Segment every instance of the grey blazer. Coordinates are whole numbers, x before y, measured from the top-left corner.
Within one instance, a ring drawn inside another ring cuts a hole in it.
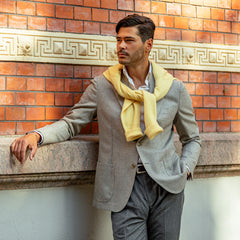
[[[66,140],[78,134],[84,126],[97,116],[99,127],[99,154],[96,171],[94,197],[94,205],[99,208],[114,211],[119,211],[123,209],[127,202],[131,193],[135,177],[138,158],[140,157],[149,175],[160,185],[168,191],[172,193],[179,193],[184,189],[187,178],[187,166],[192,173],[197,163],[200,152],[200,141],[198,129],[193,112],[191,99],[182,81],[174,80],[170,90],[164,98],[157,102],[157,120],[164,131],[151,140],[145,135],[136,141],[126,142],[124,131],[120,119],[121,110],[124,99],[118,95],[110,82],[102,75],[93,80],[82,96],[80,101],[69,111],[67,115],[57,122],[37,130],[43,134],[43,144],[47,144]],[[173,139],[174,135],[173,124],[175,126],[180,137],[183,147],[181,157],[176,152]],[[150,82],[150,91],[154,90],[154,79],[151,75]]]

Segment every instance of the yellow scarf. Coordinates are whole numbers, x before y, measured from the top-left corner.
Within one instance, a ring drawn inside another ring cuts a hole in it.
[[[124,103],[122,108],[121,117],[122,124],[125,131],[126,141],[132,141],[139,138],[143,136],[140,126],[140,116],[141,102],[145,103],[144,104],[144,120],[146,128],[144,132],[149,138],[151,140],[159,133],[163,131],[162,127],[157,123],[156,105],[156,101],[158,101],[166,95],[170,88],[174,79],[172,75],[170,74],[160,66],[152,62],[153,75],[155,80],[155,88],[153,94],[147,91],[143,90],[133,90],[121,82],[121,70],[123,69],[123,65],[119,64],[108,68],[103,74],[109,82],[111,82],[118,94],[124,98]]]

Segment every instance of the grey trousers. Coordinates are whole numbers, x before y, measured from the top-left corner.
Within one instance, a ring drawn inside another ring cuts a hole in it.
[[[184,199],[184,192],[177,194],[172,194],[166,191],[150,178],[147,173],[146,173],[136,175],[136,176],[132,192],[129,201],[123,210],[119,212],[112,212],[111,214],[113,231],[114,240],[178,240],[180,232],[181,218]]]

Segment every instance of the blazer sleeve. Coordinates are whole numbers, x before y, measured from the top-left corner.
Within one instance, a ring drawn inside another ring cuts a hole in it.
[[[48,125],[42,128],[36,129],[42,136],[42,144],[46,144],[59,142],[67,140],[78,134],[85,125],[90,122],[96,117],[97,113],[97,79],[94,79],[84,92],[79,102],[75,104],[67,114],[63,118],[56,122],[50,125]]]
[[[194,116],[193,111],[192,102],[190,96],[187,91],[187,90],[182,82],[179,82],[180,84],[179,106],[178,109],[174,122],[177,131],[179,135],[180,140],[182,144],[182,150],[181,161],[185,162],[186,166],[190,169],[191,174],[193,174],[194,169],[196,166],[200,153],[201,147],[201,143],[199,135],[199,131],[198,126],[195,119],[195,114]]]

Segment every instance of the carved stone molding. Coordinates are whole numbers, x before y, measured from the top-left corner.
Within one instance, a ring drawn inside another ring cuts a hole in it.
[[[21,61],[28,62],[51,63],[77,64],[82,65],[92,65],[109,66],[117,63],[116,50],[116,42],[115,37],[109,36],[77,34],[37,31],[10,29],[0,29],[0,61]],[[170,41],[154,40],[154,46],[151,53],[150,58],[164,67],[168,69],[200,70],[215,71],[240,72],[240,46],[233,46],[210,44],[205,44],[176,41]]]

